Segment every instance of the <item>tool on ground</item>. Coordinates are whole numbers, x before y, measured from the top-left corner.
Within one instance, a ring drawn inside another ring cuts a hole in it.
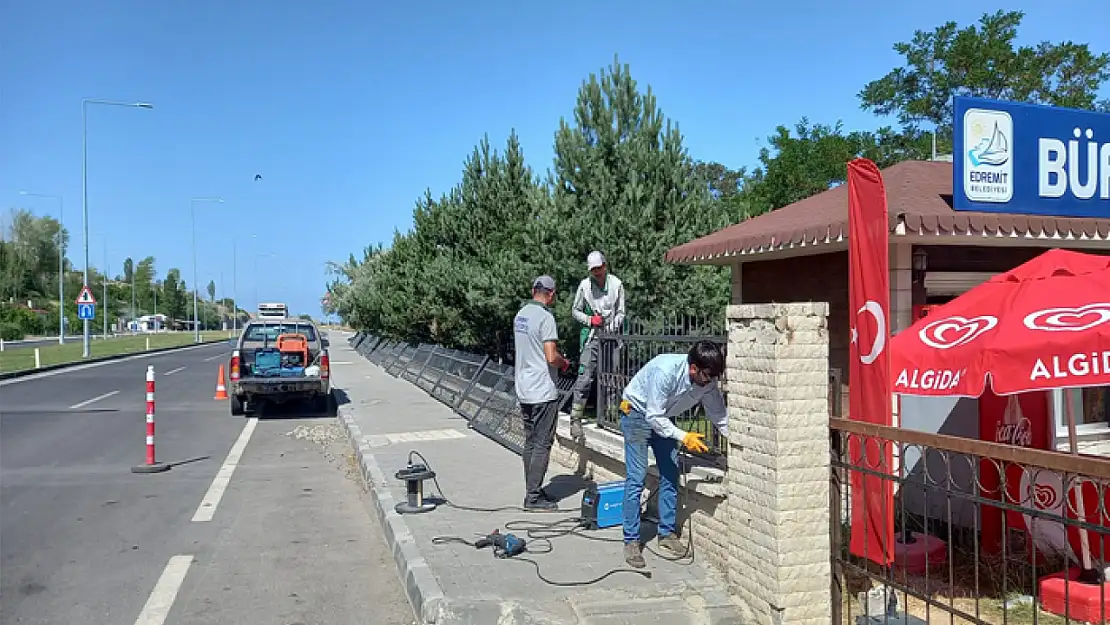
[[[538,510],[528,509],[521,506],[505,506],[488,508],[468,506],[457,504],[448,499],[439,483],[435,473],[431,470],[429,462],[417,451],[409,451],[407,469],[403,469],[396,474],[396,478],[407,482],[409,481],[401,475],[413,467],[421,467],[429,472],[429,476],[421,479],[430,479],[436,487],[437,492],[436,497],[438,503],[453,508],[466,511],[489,513],[507,511],[522,511],[534,514],[553,513],[572,513],[577,511],[573,509],[566,509]],[[413,458],[419,458],[424,464],[413,464]],[[422,512],[427,510],[419,510]]]
[[[170,470],[170,465],[156,461],[155,444],[154,440],[155,430],[155,373],[153,365],[148,365],[146,372],[146,457],[145,464],[132,467],[131,472],[136,473],[158,473]]]
[[[475,548],[480,549],[491,546],[493,547],[494,556],[498,558],[507,558],[519,555],[523,553],[527,550],[527,542],[517,537],[513,534],[501,534],[499,530],[495,530],[490,534],[474,543]]]
[[[214,398],[216,400],[225,400],[229,399],[225,383],[225,369],[222,363],[219,366],[218,377],[216,386],[216,390]]]
[[[581,508],[581,522],[584,529],[594,530],[623,525],[624,481],[612,481],[603,484],[590,483],[583,494]]]
[[[436,474],[424,464],[412,464],[411,457],[408,466],[396,472],[395,477],[406,483],[407,500],[396,504],[395,511],[401,514],[425,513],[433,510],[438,506],[435,502],[427,501],[424,496],[423,482],[427,480],[435,480]]]

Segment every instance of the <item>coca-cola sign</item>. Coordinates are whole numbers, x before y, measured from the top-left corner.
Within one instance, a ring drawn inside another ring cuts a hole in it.
[[[1024,447],[1029,447],[1032,443],[1032,432],[1031,423],[1028,418],[1022,417],[1013,423],[999,422],[996,427],[995,442]]]

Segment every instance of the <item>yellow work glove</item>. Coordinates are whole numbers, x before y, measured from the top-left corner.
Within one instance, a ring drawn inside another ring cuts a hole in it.
[[[685,449],[693,453],[704,453],[708,451],[708,448],[703,441],[705,435],[695,432],[687,432],[681,441]]]

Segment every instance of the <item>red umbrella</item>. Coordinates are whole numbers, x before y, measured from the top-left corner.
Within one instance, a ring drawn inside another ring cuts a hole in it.
[[[913,395],[980,397],[989,381],[994,394],[1005,395],[1041,390],[1110,385],[1110,257],[1053,249],[1007,273],[1000,274],[937,309],[891,340],[890,351],[894,393]]]

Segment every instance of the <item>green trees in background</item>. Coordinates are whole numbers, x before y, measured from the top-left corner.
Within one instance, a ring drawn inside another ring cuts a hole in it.
[[[63,245],[68,245],[69,235],[52,216],[37,217],[25,209],[12,210],[5,220],[6,226],[0,234],[0,339],[16,340],[28,335],[56,335],[59,327],[58,296],[59,234]],[[158,312],[176,320],[191,318],[191,305],[186,308],[189,295],[177,269],[170,269],[164,281],[157,281],[156,258],[149,256],[135,263],[130,257],[124,261],[121,275],[107,277],[108,287],[107,308],[110,322],[130,317],[133,289],[137,316]],[[82,271],[73,267],[68,258],[64,258],[64,305],[67,333],[78,332],[82,326],[74,303],[83,283]],[[90,268],[90,285],[97,300],[97,317],[91,324],[95,332],[101,332],[105,312],[103,272]],[[202,304],[201,317],[212,327],[218,327],[221,316],[232,311],[228,303],[210,301],[215,285],[209,284],[210,299]]]
[[[935,136],[938,155],[951,152],[951,102],[954,95],[972,95],[1075,107],[1110,109],[1110,101],[1095,102],[1098,91],[1110,76],[1110,56],[1070,42],[1019,47],[1014,44],[1023,13],[999,10],[962,29],[950,22],[893,46],[906,63],[864,86],[858,95],[862,108],[897,120],[898,126],[846,131],[841,123],[800,122],[775,128],[752,171],[694,160],[686,151],[677,124],[665,117],[650,86],[642,88],[619,61],[582,82],[571,120],[562,120],[554,139],[555,157],[551,169],[541,178],[527,166],[515,131],[500,152],[484,138],[464,162],[460,183],[437,199],[427,191],[414,208],[412,229],[395,233],[390,246],[372,245],[342,263],[331,263],[325,314],[339,314],[350,326],[398,339],[430,342],[505,357],[511,345],[511,321],[534,276],[547,272],[557,280],[561,297],[556,306],[563,339],[572,338],[569,308],[576,285],[586,274],[584,259],[591,249],[601,249],[627,288],[629,316],[657,322],[682,313],[719,319],[729,293],[727,269],[678,266],[663,261],[666,250],[721,228],[801,200],[845,181],[847,161],[865,155],[883,168],[903,160],[931,158]],[[578,348],[574,340],[564,342],[571,354]]]

